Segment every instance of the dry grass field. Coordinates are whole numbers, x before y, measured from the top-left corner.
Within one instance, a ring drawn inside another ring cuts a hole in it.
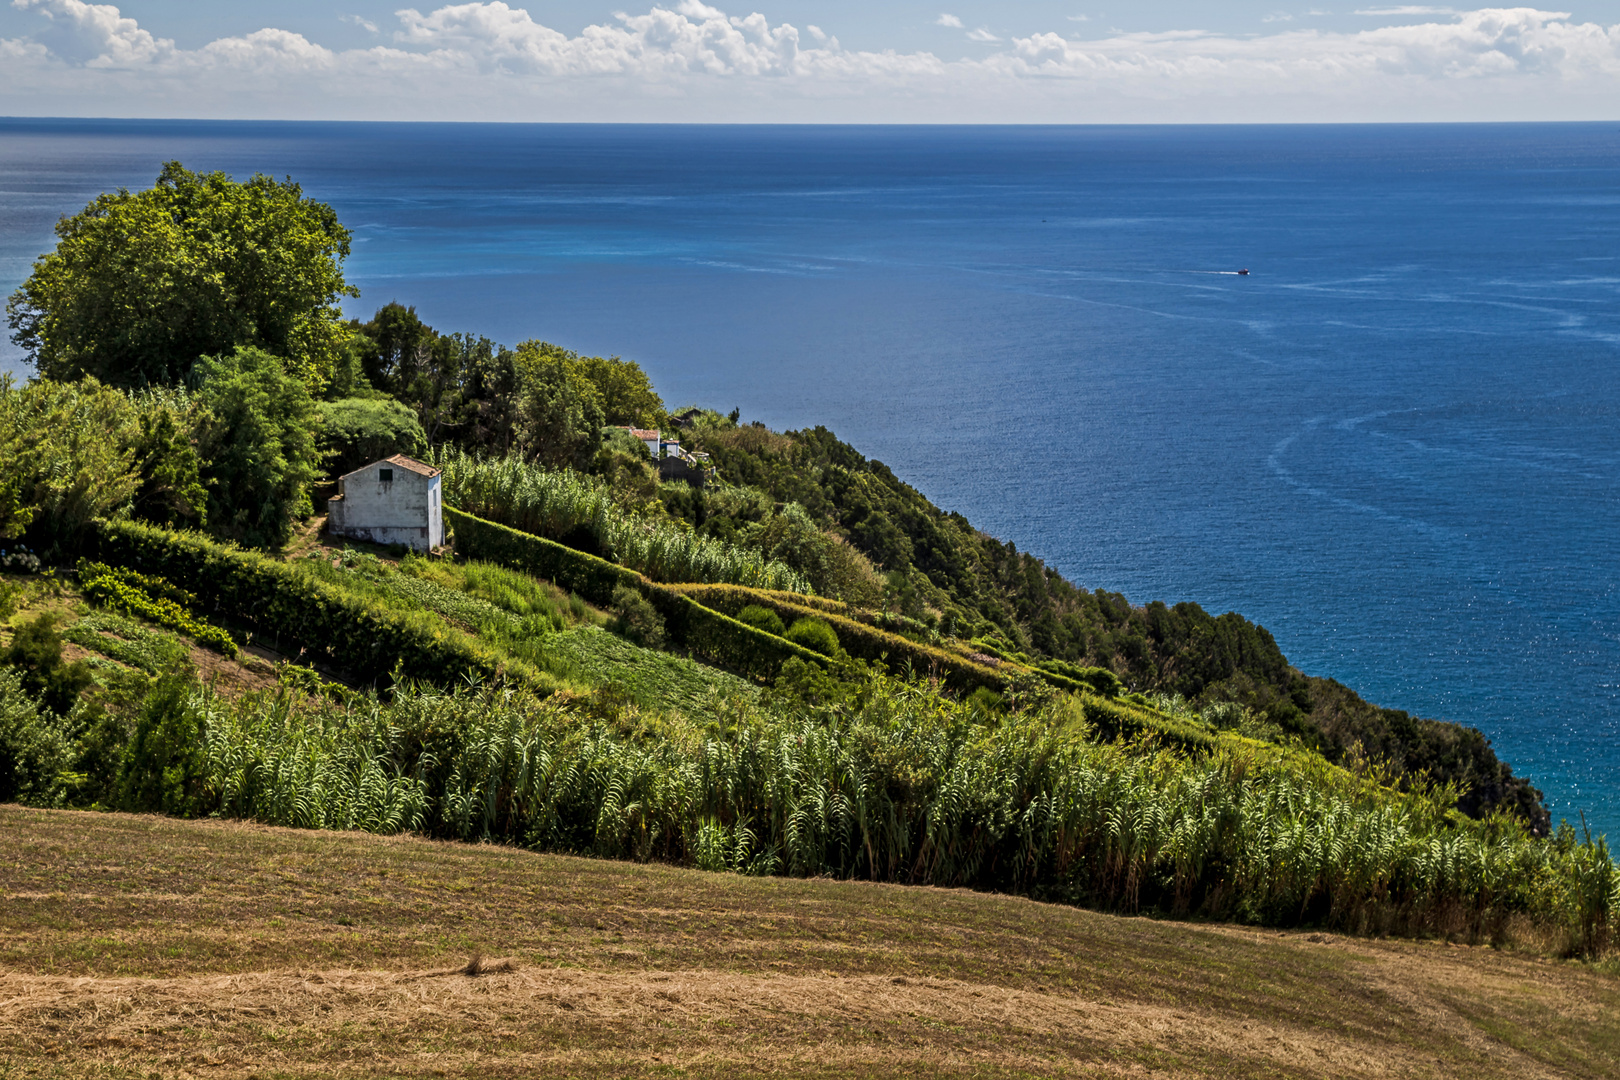
[[[240,824],[0,807],[0,1077],[748,1076],[1143,1077],[1620,1077],[1620,978],[1603,969],[1490,949],[1122,918],[1001,896],[820,880],[757,879],[422,840],[294,831]]]

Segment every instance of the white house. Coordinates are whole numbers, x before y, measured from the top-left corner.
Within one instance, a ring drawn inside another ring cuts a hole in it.
[[[640,429],[632,426],[628,428],[632,437],[644,443],[655,461],[660,458],[660,451],[661,433],[659,429]]]
[[[328,532],[334,537],[343,537],[383,544],[402,544],[423,552],[444,544],[441,471],[402,455],[395,455],[346,474],[338,480],[339,493],[328,501]]]

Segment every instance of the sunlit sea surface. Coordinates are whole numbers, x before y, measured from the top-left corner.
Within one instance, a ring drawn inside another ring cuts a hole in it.
[[[822,128],[288,124],[0,120],[0,283],[8,293],[52,240],[51,224],[106,188],[149,186],[166,158],[200,169],[290,174],[352,227],[356,314],[398,298],[443,331],[473,330],[510,344],[529,336],[641,362],[672,406],[700,402],[781,428],[825,424],[948,509],[1048,560],[1072,580],[1144,601],[1194,599],[1216,613],[1234,609],[1266,625],[1299,668],[1339,679],[1378,703],[1481,727],[1510,762],[1545,790],[1555,813],[1620,836],[1620,125],[1142,128]]]

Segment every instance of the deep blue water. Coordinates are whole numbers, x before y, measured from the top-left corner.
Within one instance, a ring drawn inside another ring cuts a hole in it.
[[[293,175],[355,230],[349,276],[364,290],[358,313],[397,297],[442,330],[475,330],[511,344],[527,336],[641,361],[672,405],[700,402],[785,428],[824,423],[947,508],[1043,557],[1081,585],[1241,612],[1269,627],[1298,667],[1343,681],[1378,703],[1475,725],[1568,816],[1620,834],[1620,125],[1144,128],[739,128],[0,121],[0,286],[9,292],[50,242],[50,223],[110,186],[148,186],[166,157],[200,168]]]

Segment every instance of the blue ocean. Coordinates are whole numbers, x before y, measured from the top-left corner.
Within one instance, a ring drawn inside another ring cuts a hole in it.
[[[1338,679],[1379,704],[1480,727],[1561,816],[1620,834],[1620,125],[1006,128],[517,126],[0,120],[0,285],[9,293],[52,241],[51,224],[106,188],[149,186],[166,158],[197,168],[292,175],[354,230],[355,314],[397,298],[443,331],[473,330],[509,344],[530,337],[641,362],[672,406],[700,402],[784,429],[823,423],[945,507],[1048,561],[1077,584],[1242,613],[1268,627],[1298,668]]]

